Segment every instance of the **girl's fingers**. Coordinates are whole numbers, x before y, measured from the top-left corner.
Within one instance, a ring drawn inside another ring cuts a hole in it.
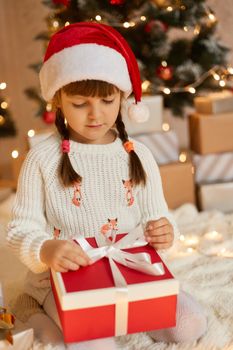
[[[147,236],[146,239],[148,242],[155,243],[168,243],[172,241],[173,241],[173,234],[171,233],[167,233],[169,234],[166,234],[158,236],[157,235],[155,236]]]
[[[164,225],[159,227],[155,229],[146,230],[145,233],[145,234],[150,235],[163,235],[171,232],[171,226],[167,224],[168,225]]]
[[[148,230],[152,229],[152,230],[162,226],[170,224],[170,223],[167,218],[163,217],[157,220],[149,221],[146,226],[146,229],[150,229]],[[151,228],[148,227],[151,226]]]
[[[61,258],[59,262],[59,267],[60,265],[63,269],[68,270],[70,270],[75,271],[79,269],[80,265],[77,263],[73,262],[70,260],[66,258]]]

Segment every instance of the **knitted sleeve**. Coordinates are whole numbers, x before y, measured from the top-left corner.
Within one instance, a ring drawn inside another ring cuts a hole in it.
[[[19,175],[16,195],[11,214],[11,220],[7,226],[7,243],[10,248],[31,271],[35,273],[40,273],[48,269],[47,265],[46,265],[40,261],[40,249],[44,241],[52,238],[46,233],[45,199],[45,191],[43,179],[40,168],[39,153],[35,150],[31,148],[23,164]]]
[[[156,220],[162,217],[166,217],[173,226],[174,230],[175,239],[177,239],[179,235],[179,231],[176,223],[172,214],[170,213],[164,196],[162,184],[161,177],[158,166],[150,150],[144,145],[140,143],[139,148],[138,154],[143,165],[145,171],[147,175],[147,182],[146,186],[141,189],[137,194],[138,198],[139,205],[141,213],[141,222],[144,229],[147,222],[151,220]]]

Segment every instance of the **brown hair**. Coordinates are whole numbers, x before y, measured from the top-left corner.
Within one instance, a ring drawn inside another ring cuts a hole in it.
[[[82,80],[84,81],[73,82],[63,87],[62,89],[65,93],[65,94],[70,96],[78,94],[85,96],[92,96],[105,97],[111,94],[117,90],[118,91],[120,90],[113,85],[103,81],[93,80]],[[62,182],[65,187],[72,185],[76,182],[81,182],[82,178],[73,168],[71,163],[69,157],[68,153],[63,153],[60,165],[60,169],[59,171]],[[139,158],[135,151],[131,151],[129,154],[130,160],[130,177],[134,185],[138,185],[142,183],[144,187],[146,184],[146,174]],[[61,93],[61,89],[56,92],[56,93],[53,99],[52,104],[56,112],[56,117],[55,124],[59,133],[60,133],[62,140],[69,140],[69,130],[66,126],[64,117],[62,111],[56,106],[60,103]],[[115,123],[119,136],[123,145],[128,139],[128,135],[124,125],[120,111]]]

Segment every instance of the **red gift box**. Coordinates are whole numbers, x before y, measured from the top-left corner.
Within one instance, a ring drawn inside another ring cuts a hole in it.
[[[59,316],[63,330],[64,339],[66,343],[120,335],[115,333],[116,325],[116,295],[119,289],[115,286],[108,258],[105,257],[89,266],[78,269],[80,270],[61,273],[51,270],[51,282]],[[123,251],[131,253],[149,253],[152,263],[162,263],[164,268],[165,273],[160,276],[149,275],[116,263],[117,266],[127,282],[128,290],[128,309],[127,334],[171,327],[176,326],[176,310],[177,296],[179,289],[179,283],[173,276],[166,266],[157,252],[150,245],[128,249],[123,249]],[[97,248],[95,238],[87,238],[87,240],[92,247]],[[117,235],[117,240],[126,235],[124,234]]]

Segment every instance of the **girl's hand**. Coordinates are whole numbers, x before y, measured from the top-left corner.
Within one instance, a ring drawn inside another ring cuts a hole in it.
[[[148,221],[146,225],[146,228],[144,234],[146,239],[151,246],[155,249],[166,249],[171,247],[173,243],[174,237],[174,231],[173,227],[167,218],[163,217],[157,220]],[[151,228],[148,227],[151,226]]]
[[[81,266],[86,266],[91,264],[91,260],[83,250],[80,246],[71,240],[48,240],[43,243],[40,252],[40,257],[41,261],[51,268],[58,272],[66,272],[70,270],[77,270]]]

